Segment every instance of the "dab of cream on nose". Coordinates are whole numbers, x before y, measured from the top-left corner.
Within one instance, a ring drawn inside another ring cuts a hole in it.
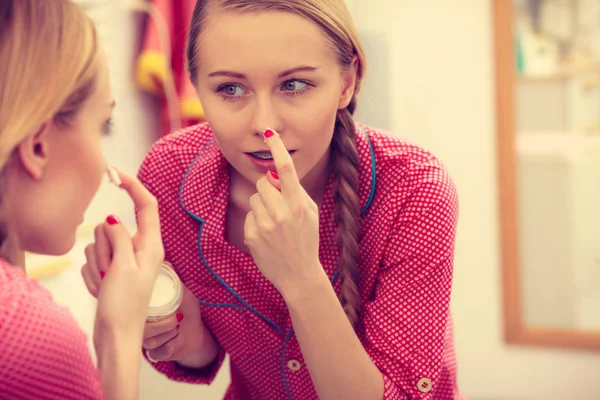
[[[111,183],[118,187],[122,184],[122,182],[116,170],[112,167],[108,167],[106,171],[108,176]]]

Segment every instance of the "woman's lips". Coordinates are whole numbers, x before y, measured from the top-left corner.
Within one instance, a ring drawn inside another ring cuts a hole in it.
[[[262,158],[254,154],[258,154],[265,155],[271,153],[268,151],[259,151],[257,152],[250,152],[245,154],[253,166],[259,171],[263,173],[270,171],[276,171],[275,163],[272,158]],[[288,152],[293,157],[296,152],[294,149]]]

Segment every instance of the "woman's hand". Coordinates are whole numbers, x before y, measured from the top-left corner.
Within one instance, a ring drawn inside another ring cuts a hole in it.
[[[154,361],[174,361],[191,368],[200,368],[209,364],[216,358],[218,350],[213,338],[202,322],[200,310],[196,297],[184,286],[183,297],[179,310],[176,314],[165,319],[155,322],[147,322],[145,326],[143,346],[146,350],[149,358]]]
[[[87,263],[82,270],[88,288],[98,299],[98,306],[96,318],[96,342],[101,341],[102,332],[108,330],[122,334],[131,332],[141,337],[154,284],[164,258],[164,253],[160,231],[160,225],[156,200],[137,179],[119,173],[122,183],[121,187],[128,192],[138,210],[138,229],[133,239],[115,216],[109,216],[105,223],[98,226],[95,231],[96,243],[86,248]],[[93,280],[103,276],[101,285]]]
[[[245,226],[245,243],[249,248],[256,264],[266,278],[282,293],[293,287],[308,283],[323,277],[324,273],[319,260],[319,214],[317,205],[306,192],[300,183],[291,157],[277,133],[267,129],[265,133],[265,141],[273,156],[277,171],[270,172],[257,182],[257,193],[250,198],[251,210],[246,217]],[[281,187],[281,192],[276,188]]]
[[[89,292],[99,300],[96,331],[98,338],[103,336],[98,329],[106,331],[106,326],[110,325],[111,330],[124,334],[127,329],[123,323],[129,323],[133,325],[138,344],[131,343],[137,353],[142,345],[152,360],[159,361],[175,360],[189,367],[200,367],[208,364],[217,356],[218,348],[211,334],[202,323],[200,316],[200,308],[194,295],[184,286],[183,298],[178,312],[169,318],[156,322],[147,322],[147,311],[154,284],[164,257],[157,206],[153,197],[138,181],[120,174],[124,183],[120,186],[129,191],[138,211],[139,228],[133,240],[120,224],[111,225],[107,222],[96,227],[95,232],[95,243],[88,245],[85,250],[87,263],[82,267],[82,275]],[[116,237],[111,241],[111,231]],[[123,256],[117,259],[117,255]]]
[[[95,229],[96,243],[86,248],[87,264],[81,269],[86,284],[91,293],[98,298],[98,304],[93,337],[105,399],[132,399],[138,397],[140,360],[139,353],[144,325],[153,288],[164,257],[156,199],[136,179],[120,173],[121,187],[128,192],[138,210],[138,228],[133,240],[115,216],[111,216]]]

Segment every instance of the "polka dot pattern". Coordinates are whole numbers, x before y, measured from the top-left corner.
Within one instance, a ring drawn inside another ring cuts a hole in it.
[[[461,399],[456,382],[456,365],[449,308],[452,277],[454,241],[458,210],[458,201],[453,183],[441,163],[429,153],[388,133],[357,124],[357,146],[360,158],[360,199],[364,212],[361,219],[359,281],[363,310],[357,333],[364,347],[383,375],[386,399]],[[225,222],[229,193],[228,164],[218,148],[209,124],[200,124],[169,135],[153,146],[142,166],[138,177],[158,197],[166,255],[183,281],[199,300],[204,321],[214,334],[222,350],[215,365],[200,371],[185,370],[173,362],[159,362],[153,366],[171,379],[191,383],[210,383],[220,366],[225,352],[231,356],[232,382],[225,399],[317,399],[316,394],[283,298],[261,274],[250,256],[242,253],[225,240]],[[337,270],[338,251],[335,238],[333,182],[330,178],[320,210],[320,260],[329,277],[333,278]],[[334,280],[333,289],[339,294],[339,280]],[[372,181],[373,164],[376,169],[375,185]]]
[[[67,310],[52,301],[50,293],[37,282],[29,278],[19,269],[0,259],[0,348],[0,398],[15,400],[35,399],[46,400],[63,400],[102,399],[103,396],[98,373],[89,352],[86,335],[79,328],[77,323]]]

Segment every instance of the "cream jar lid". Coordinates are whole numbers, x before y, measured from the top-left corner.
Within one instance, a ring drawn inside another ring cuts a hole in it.
[[[171,266],[168,262],[164,262],[158,275],[155,283],[149,306],[147,315],[148,319],[161,319],[169,316],[176,312],[181,303],[183,295],[183,286],[179,278]]]

